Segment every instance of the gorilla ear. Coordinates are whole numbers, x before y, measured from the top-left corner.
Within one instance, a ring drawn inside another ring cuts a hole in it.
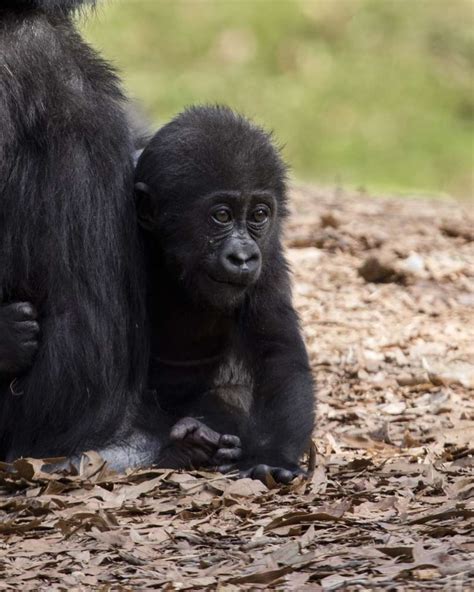
[[[137,206],[138,223],[146,230],[151,231],[156,227],[157,215],[156,201],[150,187],[146,184],[138,181],[135,185],[135,195]]]

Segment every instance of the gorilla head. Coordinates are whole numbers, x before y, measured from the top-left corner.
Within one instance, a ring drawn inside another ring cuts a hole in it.
[[[236,307],[281,252],[279,236],[281,219],[286,215],[286,168],[268,133],[225,107],[194,107],[184,112],[160,130],[152,139],[139,159],[136,174],[136,185],[140,223],[159,245],[167,266],[180,278],[186,290],[195,300],[220,308]]]

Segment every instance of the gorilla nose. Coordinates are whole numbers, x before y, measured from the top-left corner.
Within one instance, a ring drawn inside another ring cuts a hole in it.
[[[242,245],[237,248],[235,247],[224,253],[224,255],[222,263],[227,271],[232,274],[254,274],[259,270],[260,264],[260,255],[256,245],[252,245],[246,246]]]

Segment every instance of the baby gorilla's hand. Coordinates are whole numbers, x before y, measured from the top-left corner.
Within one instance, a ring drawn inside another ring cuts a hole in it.
[[[30,303],[24,302],[5,305],[0,305],[0,373],[15,375],[19,374],[27,370],[31,367],[35,355],[38,349],[39,328],[36,311]]]
[[[181,468],[194,468],[205,467],[219,470],[220,466],[234,463],[240,459],[242,452],[240,439],[236,436],[216,432],[198,420],[192,417],[185,417],[177,422],[171,430],[170,437],[173,449],[169,451],[176,459],[172,464],[177,465]]]
[[[275,466],[271,466],[264,464],[259,464],[240,472],[240,477],[244,478],[245,477],[262,481],[265,484],[267,484],[267,477],[271,477],[275,482],[283,484],[288,484],[295,478],[298,476],[307,474],[300,468],[291,469]]]

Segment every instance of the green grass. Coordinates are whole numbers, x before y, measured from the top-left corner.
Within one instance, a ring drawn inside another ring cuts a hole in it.
[[[285,148],[285,155],[299,179],[325,182],[340,182],[370,188],[446,192],[465,197],[472,193],[474,93],[472,69],[474,65],[473,2],[465,0],[115,0],[101,7],[85,25],[86,37],[121,69],[129,94],[141,101],[158,125],[191,103],[226,103],[272,129]]]

